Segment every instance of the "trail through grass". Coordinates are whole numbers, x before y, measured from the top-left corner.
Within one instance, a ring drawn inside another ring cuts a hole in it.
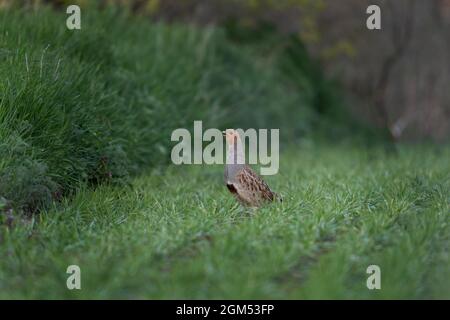
[[[136,179],[130,187],[101,186],[95,190],[80,190],[75,197],[35,217],[33,221],[8,229],[2,226],[0,242],[0,298],[449,298],[450,270],[448,246],[450,181],[449,176],[448,151],[427,149],[420,153],[415,149],[402,149],[398,156],[385,156],[381,150],[362,151],[357,149],[322,148],[306,149],[282,154],[280,175],[268,178],[270,186],[284,195],[284,201],[249,214],[237,206],[222,184],[222,168],[218,166],[171,167],[163,173],[155,172]],[[82,275],[82,290],[69,291],[66,287],[66,267],[72,264],[80,265]],[[366,267],[372,264],[380,265],[382,275],[382,290],[368,290],[366,286]]]

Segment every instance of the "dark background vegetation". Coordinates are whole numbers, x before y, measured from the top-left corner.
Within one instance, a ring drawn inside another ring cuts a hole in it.
[[[130,0],[70,1],[56,0],[28,1],[18,1],[31,6],[41,3],[50,3],[60,8],[69,4],[78,3],[85,6],[92,5],[103,8],[111,4],[118,4],[128,8],[135,14],[149,17],[153,20],[175,23],[183,22],[204,26],[221,26],[225,28],[230,39],[246,44],[264,41],[265,50],[262,54],[266,56],[285,50],[295,42],[300,42],[314,61],[301,61],[310,73],[314,73],[314,81],[338,80],[348,99],[357,99],[357,103],[345,103],[346,107],[360,120],[369,125],[387,129],[392,139],[413,141],[424,140],[447,141],[450,133],[450,95],[446,89],[450,75],[450,50],[449,46],[450,30],[450,0],[432,0],[428,1],[410,0],[389,1],[385,0],[366,1],[352,0],[341,1],[323,0],[283,0],[279,1],[263,0],[163,0]],[[365,24],[367,7],[371,4],[378,4],[382,9],[382,31],[368,31]],[[314,108],[320,113],[338,113],[334,104],[327,101],[329,92],[319,92],[327,84],[315,83],[317,98]],[[303,59],[296,51],[296,59]],[[324,71],[325,76],[318,74]]]
[[[281,128],[282,141],[350,141],[364,144],[432,141],[442,143],[448,141],[450,129],[450,93],[447,89],[450,75],[450,2],[446,0],[346,1],[321,0],[271,1],[256,0],[236,1],[215,0],[83,1],[4,1],[0,2],[1,27],[0,44],[0,210],[33,213],[50,203],[72,193],[81,184],[95,185],[104,182],[126,182],[128,176],[168,163],[170,152],[170,133],[177,127],[191,127],[194,120],[203,120],[205,127],[250,127]],[[76,3],[82,7],[82,31],[70,31],[65,28],[65,6]],[[382,7],[382,31],[366,30],[366,7],[375,3]]]
[[[447,89],[450,75],[450,2],[446,0],[419,1],[415,0],[383,1],[350,0],[342,1],[323,0],[275,1],[254,0],[244,1],[182,1],[171,0],[160,2],[154,16],[171,21],[181,20],[204,24],[218,24],[229,26],[229,21],[245,30],[259,30],[261,35],[266,25],[272,26],[280,33],[293,36],[304,45],[313,58],[323,69],[327,79],[339,80],[347,97],[357,100],[346,104],[352,114],[369,125],[387,129],[392,139],[414,141],[428,139],[440,141],[448,139],[450,127],[450,95]],[[341,113],[331,101],[326,100],[326,94],[319,89],[327,86],[308,61],[302,63],[308,65],[310,73],[314,72],[319,101],[314,105],[317,112],[323,114]],[[366,8],[371,4],[379,5],[382,12],[382,31],[368,31],[365,24]],[[291,43],[281,41],[271,47],[274,51]],[[297,60],[302,58],[296,54]]]

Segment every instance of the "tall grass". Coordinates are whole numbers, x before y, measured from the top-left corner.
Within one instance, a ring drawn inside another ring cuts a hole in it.
[[[285,132],[306,132],[313,114],[299,90],[289,86],[273,63],[248,48],[231,43],[220,29],[209,28],[201,30],[191,26],[156,23],[112,10],[101,12],[85,10],[82,15],[82,30],[69,31],[65,24],[66,15],[42,8],[37,11],[11,10],[1,11],[0,56],[0,196],[6,206],[30,213],[48,205],[52,201],[73,193],[79,185],[126,181],[128,176],[168,162],[170,151],[170,132],[178,127],[191,127],[194,120],[203,120],[205,127],[265,127],[286,128]]]

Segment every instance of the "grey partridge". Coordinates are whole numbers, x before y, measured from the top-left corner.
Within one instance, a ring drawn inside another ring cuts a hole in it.
[[[241,204],[246,207],[259,207],[268,202],[272,202],[276,200],[282,200],[279,196],[270,189],[266,182],[253,171],[249,166],[245,164],[245,156],[241,139],[238,132],[233,129],[228,129],[223,132],[228,144],[227,161],[225,167],[225,182],[228,189]]]

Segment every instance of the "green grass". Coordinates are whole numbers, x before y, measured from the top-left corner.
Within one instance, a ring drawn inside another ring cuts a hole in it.
[[[164,172],[157,171],[135,179],[130,187],[101,186],[94,190],[80,190],[74,198],[36,216],[28,223],[20,223],[13,229],[1,228],[0,261],[0,298],[324,298],[382,299],[387,298],[450,298],[449,222],[450,208],[449,150],[415,147],[403,147],[397,156],[386,155],[381,149],[364,150],[347,147],[304,147],[282,154],[280,174],[267,178],[270,185],[284,196],[284,203],[271,205],[251,214],[238,207],[222,183],[222,168],[218,166],[192,166],[170,167]],[[74,263],[81,267],[82,290],[69,291],[66,287],[66,267]],[[366,285],[366,268],[373,263],[381,267],[381,290],[367,290]]]
[[[380,148],[347,147],[342,144],[332,147],[315,142],[312,138],[313,127],[327,128],[332,137],[338,136],[342,129],[335,113],[344,118],[329,81],[321,75],[319,65],[310,66],[311,60],[298,39],[289,45],[276,37],[256,44],[233,42],[222,29],[158,23],[111,9],[101,12],[83,8],[82,31],[69,31],[65,26],[65,14],[42,8],[35,10],[0,11],[0,298],[427,298],[450,298],[449,232],[450,168],[448,147],[399,146],[398,154],[387,154]],[[270,185],[284,196],[284,201],[250,213],[238,207],[223,185],[221,166],[167,166],[171,147],[170,132],[179,127],[192,128],[193,120],[203,120],[205,128],[281,128],[281,173],[268,179]],[[69,291],[66,287],[66,268],[73,263],[81,267],[82,291]],[[380,265],[382,274],[382,290],[366,289],[366,267],[372,264]],[[13,227],[6,226],[11,214],[15,217]],[[301,146],[292,143],[306,136]]]
[[[292,137],[308,131],[313,114],[302,92],[289,85],[276,66],[275,58],[256,54],[256,50],[237,45],[228,40],[223,30],[215,28],[202,29],[187,25],[171,25],[153,22],[143,17],[135,17],[112,9],[100,12],[90,8],[83,9],[81,31],[71,31],[66,28],[66,14],[41,8],[35,11],[14,9],[0,11],[0,200],[17,212],[34,213],[65,196],[70,196],[81,186],[94,186],[104,183],[126,183],[129,176],[135,176],[146,170],[167,164],[170,159],[170,134],[176,127],[191,128],[194,120],[202,120],[205,127],[282,128]]]

